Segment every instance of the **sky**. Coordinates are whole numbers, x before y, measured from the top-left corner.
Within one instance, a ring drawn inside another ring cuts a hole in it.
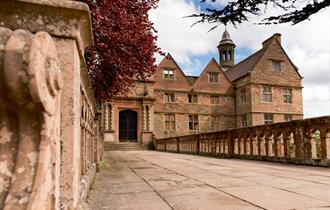
[[[298,69],[303,78],[303,98],[304,118],[318,117],[319,116],[330,115],[330,41],[330,10],[329,7],[315,14],[308,20],[293,26],[289,24],[273,25],[269,26],[252,24],[265,17],[263,13],[257,17],[252,17],[251,21],[235,27],[231,26],[226,26],[232,39],[236,45],[235,54],[235,64],[244,59],[261,48],[261,43],[275,33],[282,33],[282,46]],[[158,38],[157,43],[164,53],[170,53],[177,62],[186,75],[193,75],[198,76],[213,56],[218,62],[219,56],[216,47],[220,40],[224,29],[224,25],[219,25],[216,29],[209,32],[209,29],[213,26],[207,23],[199,24],[192,26],[196,19],[183,17],[202,11],[207,5],[199,3],[199,0],[160,0],[157,8],[151,11],[149,16],[155,27],[158,32]],[[267,15],[275,14],[278,10],[272,7],[267,9]],[[215,5],[223,5],[229,0],[217,0]],[[157,63],[161,62],[162,56],[156,54]]]

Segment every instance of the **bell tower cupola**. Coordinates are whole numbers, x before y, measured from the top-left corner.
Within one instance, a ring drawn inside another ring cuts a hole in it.
[[[234,54],[236,45],[234,43],[231,38],[226,28],[222,35],[222,38],[218,46],[217,47],[219,52],[220,60],[220,66],[225,70],[226,70],[235,65],[234,58]]]

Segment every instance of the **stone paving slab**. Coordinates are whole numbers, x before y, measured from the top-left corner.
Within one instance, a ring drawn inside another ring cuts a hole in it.
[[[230,194],[251,202],[266,209],[276,209],[280,210],[285,209],[308,208],[329,206],[330,203],[298,194],[278,189],[265,186],[250,186],[246,187],[237,187],[222,189],[226,192]]]
[[[197,210],[202,210],[225,209],[261,209],[257,207],[238,199],[216,189],[206,186],[199,186],[192,188],[179,188],[163,192],[161,194],[168,202],[172,207],[173,209],[188,210],[192,209]]]
[[[105,164],[97,175],[87,201],[93,210],[103,209],[116,210],[161,210],[165,209],[184,210],[202,210],[235,209],[239,210],[252,209],[330,209],[330,168],[324,168],[289,165],[259,161],[228,159],[219,159],[199,156],[151,151],[121,151],[119,152],[106,152],[104,158]]]

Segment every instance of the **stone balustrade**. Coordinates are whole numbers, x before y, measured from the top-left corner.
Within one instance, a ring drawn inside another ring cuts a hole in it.
[[[157,151],[162,151],[208,155],[216,157],[251,159],[300,164],[323,166],[330,166],[330,116],[323,117],[264,125],[214,132],[183,136],[160,139],[155,139],[155,145]]]
[[[98,169],[103,150],[103,141],[100,135],[101,118],[96,106],[84,58],[84,48],[93,44],[89,9],[86,4],[74,1],[22,0],[10,1],[0,0],[0,171],[0,209],[7,210],[68,210],[81,209],[85,200],[95,173]]]

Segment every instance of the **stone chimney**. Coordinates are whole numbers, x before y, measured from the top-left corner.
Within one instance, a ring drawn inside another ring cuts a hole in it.
[[[274,34],[263,42],[262,44],[264,49],[265,48],[270,45],[271,42],[275,39],[277,40],[280,45],[281,45],[281,35],[280,33],[276,33]]]

